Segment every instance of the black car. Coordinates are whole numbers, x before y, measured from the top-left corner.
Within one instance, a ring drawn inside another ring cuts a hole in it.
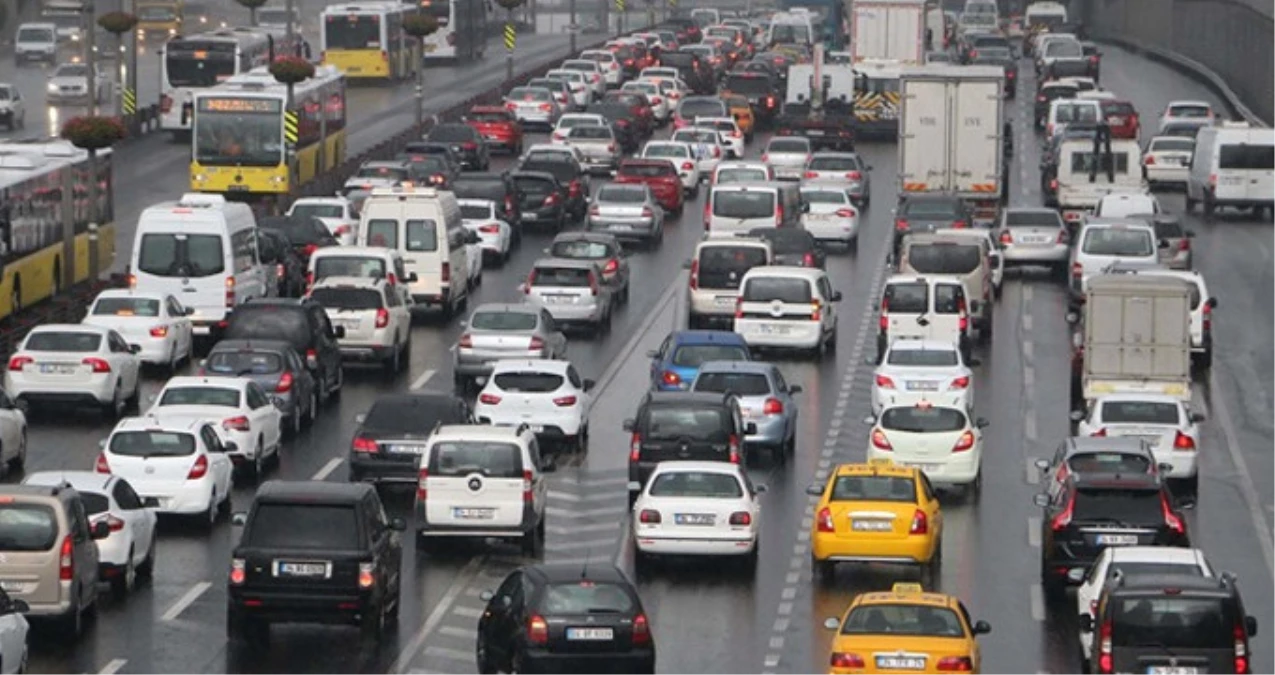
[[[414,484],[418,481],[419,462],[429,436],[438,425],[467,424],[473,422],[472,410],[466,401],[452,393],[432,392],[384,395],[377,399],[367,413],[358,417],[359,426],[351,443],[349,462],[349,481],[354,482],[397,482]]]
[[[399,151],[395,158],[412,161],[415,157],[432,155],[440,157],[446,161],[449,167],[449,182],[461,173],[463,169],[463,163],[460,154],[453,150],[451,144],[428,141],[416,141],[405,144]]]
[[[510,172],[504,171],[500,173],[467,173],[458,178],[452,185],[452,191],[458,199],[480,199],[492,201],[496,204],[497,213],[512,227],[515,242],[521,239],[521,213],[518,189]]]
[[[894,250],[897,257],[903,237],[908,234],[934,231],[941,229],[957,229],[970,227],[973,220],[971,211],[965,201],[956,195],[946,194],[927,194],[904,196],[895,213]]]
[[[774,264],[789,266],[826,268],[826,252],[821,244],[806,229],[796,228],[786,228],[764,227],[751,229],[746,236],[770,242],[774,256]]]
[[[1190,546],[1186,523],[1165,483],[1158,473],[1131,472],[1114,474],[1076,473],[1068,475],[1056,491],[1037,494],[1034,502],[1042,508],[1040,568],[1041,583],[1046,594],[1055,597],[1061,596],[1067,584],[1071,581],[1070,570],[1077,568],[1088,570],[1104,547],[1133,545],[1148,546]]]
[[[601,100],[601,104],[619,104],[627,106],[636,122],[638,135],[644,139],[650,138],[654,131],[656,124],[649,99],[642,92],[622,91],[608,91]]]
[[[579,163],[573,160],[544,157],[534,157],[520,164],[519,173],[534,172],[552,174],[565,191],[565,210],[568,217],[577,222],[585,216],[590,198],[590,183],[587,173]]]
[[[251,300],[235,308],[222,335],[222,339],[261,340],[280,340],[288,342],[304,358],[306,367],[316,380],[319,403],[325,403],[332,397],[339,396],[343,385],[340,349],[337,340],[345,335],[344,326],[333,327],[322,305],[311,299],[260,298]]]
[[[280,297],[300,297],[306,290],[307,261],[303,260],[285,233],[270,229],[258,229],[257,236],[259,255],[262,263],[275,265],[274,275],[276,286],[276,295]]]
[[[477,627],[476,663],[478,672],[590,672],[655,673],[656,652],[651,626],[636,590],[624,573],[611,564],[549,564],[525,566],[510,573],[495,591],[485,591],[479,596],[488,603]]]
[[[339,241],[319,218],[307,216],[288,216],[265,216],[257,219],[258,230],[269,230],[284,236],[303,262],[307,264],[312,253],[319,248],[323,247],[339,245]]]
[[[1258,624],[1254,617],[1246,615],[1233,573],[1223,572],[1220,576],[1210,577],[1177,573],[1117,574],[1105,584],[1092,614],[1080,614],[1079,631],[1095,634],[1093,662],[1085,672],[1113,673],[1144,672],[1252,673],[1250,639],[1257,634]]]
[[[233,550],[228,579],[227,637],[234,641],[257,646],[267,643],[272,622],[358,625],[365,639],[378,643],[385,637],[387,626],[396,620],[400,608],[401,566],[401,534],[406,525],[401,518],[389,519],[373,485],[310,481],[268,481],[258,488],[248,513],[234,515],[234,523],[243,527],[239,543]]]
[[[1161,469],[1148,442],[1135,437],[1097,437],[1082,436],[1068,438],[1057,447],[1053,456],[1036,460],[1035,465],[1042,473],[1053,478],[1048,490],[1051,495],[1062,487],[1067,477],[1076,473],[1090,475],[1153,474]],[[1080,416],[1073,413],[1073,418]]]
[[[200,362],[198,375],[208,377],[243,377],[257,382],[279,406],[285,417],[285,430],[294,437],[299,433],[302,427],[312,425],[317,417],[319,401],[315,380],[301,357],[290,343],[283,341],[258,339],[254,340],[222,340],[215,344],[205,359]]]
[[[437,154],[401,152],[395,158],[405,162],[408,167],[408,179],[414,183],[432,186],[445,189],[449,187],[462,175],[459,165],[451,162],[446,155]]]
[[[425,138],[427,142],[449,144],[458,157],[464,169],[487,171],[490,160],[489,149],[486,141],[476,129],[464,123],[443,123],[433,127]]]
[[[611,124],[620,142],[622,151],[628,153],[636,151],[643,137],[642,124],[631,107],[619,102],[598,102],[592,104],[586,109],[587,113],[600,115]]]
[[[728,462],[743,465],[748,458],[743,440],[747,434],[757,433],[755,422],[743,422],[737,399],[728,393],[702,393],[653,391],[648,393],[640,404],[636,418],[624,421],[623,429],[632,434],[629,459],[629,503],[633,504],[649,476],[660,462],[679,460]]]
[[[659,66],[677,68],[680,77],[696,95],[712,95],[716,93],[716,78],[712,68],[697,55],[682,51],[671,51],[665,50],[659,57]]]
[[[567,190],[552,173],[536,171],[518,171],[511,174],[519,196],[519,207],[524,227],[534,227],[555,232],[562,230],[567,224],[568,215],[566,210]]]
[[[970,62],[975,65],[988,65],[1001,67],[1005,74],[1004,85],[1006,96],[1011,99],[1016,97],[1016,92],[1018,76],[1018,60],[1013,57],[1011,50],[1007,47],[986,47],[977,50]]]
[[[777,82],[766,72],[747,71],[743,72],[732,72],[727,75],[722,87],[723,91],[747,97],[758,125],[765,127],[772,126],[781,109],[782,99],[777,95]],[[747,65],[765,65],[765,62],[755,63]]]

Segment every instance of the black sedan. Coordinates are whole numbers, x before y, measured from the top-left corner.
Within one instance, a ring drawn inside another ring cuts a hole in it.
[[[302,260],[307,264],[312,253],[319,248],[338,245],[339,241],[319,218],[306,216],[267,216],[257,219],[258,227],[263,230],[272,230],[285,236]]]
[[[458,156],[464,169],[480,171],[486,171],[489,165],[490,158],[487,142],[477,130],[467,124],[461,123],[443,123],[432,128],[426,138],[428,142],[450,145],[452,149]]]
[[[349,481],[354,482],[393,482],[414,483],[418,480],[419,462],[428,438],[437,425],[466,424],[473,422],[472,412],[466,401],[451,393],[423,393],[385,395],[376,400],[367,414],[356,417],[359,425],[352,440],[349,459]]]
[[[276,295],[280,297],[300,297],[306,290],[307,261],[303,260],[286,235],[281,231],[269,229],[258,229],[258,248],[261,261],[268,265],[273,264],[275,268]]]
[[[823,247],[808,231],[798,228],[783,228],[765,227],[751,229],[747,237],[763,239],[771,243],[774,256],[774,264],[789,266],[826,268],[826,253]]]

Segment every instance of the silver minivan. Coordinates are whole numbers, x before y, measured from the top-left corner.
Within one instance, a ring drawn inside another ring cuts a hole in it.
[[[706,204],[704,219],[706,234],[711,237],[744,237],[751,229],[763,227],[800,227],[801,217],[803,211],[798,184],[769,181],[753,183],[735,183],[713,187]]]

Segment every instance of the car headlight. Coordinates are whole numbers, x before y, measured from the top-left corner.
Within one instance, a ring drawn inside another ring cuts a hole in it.
[[[58,90],[58,86],[52,82],[47,85],[47,91],[51,93],[56,93]]]

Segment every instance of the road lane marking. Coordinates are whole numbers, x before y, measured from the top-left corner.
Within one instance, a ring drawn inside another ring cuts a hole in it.
[[[453,661],[464,663],[472,662],[475,653],[469,651],[430,645],[424,649],[421,655],[429,657],[441,658]]]
[[[1022,346],[1022,355],[1025,361],[1030,362],[1034,362],[1034,345],[1032,341],[1024,339]]]
[[[1034,443],[1037,439],[1037,426],[1035,413],[1034,409],[1029,408],[1024,419],[1024,435],[1027,442]]]
[[[427,369],[412,382],[411,387],[412,390],[418,390],[425,386],[436,373],[436,369]]]
[[[196,584],[190,589],[169,608],[160,618],[165,621],[171,621],[175,619],[186,609],[192,604],[205,592],[211,587],[211,583],[206,581],[201,581]]]
[[[1040,516],[1031,516],[1027,518],[1028,534],[1028,542],[1030,547],[1038,549],[1041,545],[1041,532],[1042,520]]]
[[[117,658],[110,661],[98,672],[98,675],[115,675],[127,663],[126,659]]]
[[[1035,466],[1035,458],[1031,457],[1027,457],[1025,460],[1026,483],[1030,485],[1038,485],[1041,477],[1039,468]]]
[[[419,629],[396,659],[390,671],[394,673],[405,673],[410,663],[420,651],[425,642],[452,607],[457,599],[482,567],[485,556],[476,556],[463,566],[448,589],[435,605],[433,610],[428,616]],[[462,607],[455,607],[456,612],[459,616]]]
[[[1045,605],[1042,586],[1038,583],[1032,583],[1029,588],[1031,615],[1033,619],[1038,622],[1043,622],[1045,619]]]
[[[343,458],[332,458],[322,467],[315,473],[311,480],[316,481],[324,481],[341,465],[344,460]]]
[[[617,526],[614,522],[611,523],[594,523],[566,526],[561,526],[549,524],[546,525],[546,531],[550,533],[565,535],[572,535],[584,533],[606,531],[614,531]]]
[[[469,607],[456,607],[453,611],[454,614],[467,618],[477,619],[481,617],[483,613],[483,610]]]
[[[472,627],[446,626],[441,626],[438,630],[439,634],[466,640],[474,640],[477,635],[476,629]]]
[[[1239,485],[1241,494],[1248,506],[1259,541],[1259,546],[1269,573],[1275,570],[1275,561],[1272,556],[1275,543],[1272,538],[1270,526],[1263,515],[1263,507],[1252,480],[1252,476],[1247,463],[1239,449],[1239,441],[1232,425],[1231,417],[1220,393],[1214,397],[1212,409],[1224,434],[1226,446],[1239,475]],[[1219,392],[1222,390],[1214,385],[1210,375],[1210,391]]]
[[[649,311],[645,325],[634,331],[632,337],[626,342],[605,371],[598,379],[594,389],[594,401],[598,400],[623,367],[642,340],[652,329],[657,323],[656,319],[663,313],[665,307],[675,298],[678,291],[685,287],[684,274],[679,273],[663,294],[655,303]],[[678,329],[675,323],[674,330]]]
[[[566,518],[571,519],[585,517],[592,517],[601,518],[622,516],[628,512],[627,507],[590,508],[587,512],[579,512],[568,509],[562,509],[551,506],[546,506],[545,511],[546,516],[557,518]]]

